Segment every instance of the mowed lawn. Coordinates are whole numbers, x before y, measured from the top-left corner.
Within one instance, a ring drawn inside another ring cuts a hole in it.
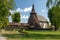
[[[22,34],[17,31],[2,31],[1,34],[6,37],[7,37],[7,40],[60,40],[60,31],[47,31],[35,30],[29,30],[27,31],[26,29],[25,33],[26,31],[26,34]]]

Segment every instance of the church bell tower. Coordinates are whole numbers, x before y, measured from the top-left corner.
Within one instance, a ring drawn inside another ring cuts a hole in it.
[[[34,28],[38,26],[39,26],[37,15],[37,12],[36,14],[34,7],[34,3],[32,6],[32,10],[30,14],[30,16],[28,20],[28,23],[30,27],[31,29],[31,27]]]

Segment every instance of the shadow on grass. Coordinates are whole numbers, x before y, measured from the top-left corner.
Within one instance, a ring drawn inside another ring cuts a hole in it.
[[[3,36],[10,38],[28,38],[39,39],[60,39],[60,35],[48,34],[25,34],[27,35],[23,34],[4,34]]]

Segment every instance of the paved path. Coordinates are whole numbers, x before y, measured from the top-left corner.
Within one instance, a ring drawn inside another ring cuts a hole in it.
[[[7,40],[5,36],[4,38],[0,33],[0,40]]]

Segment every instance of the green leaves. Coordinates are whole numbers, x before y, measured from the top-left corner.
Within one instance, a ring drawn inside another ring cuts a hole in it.
[[[47,9],[48,8],[56,6],[60,6],[60,0],[47,0],[46,7],[47,5]]]
[[[7,27],[9,23],[8,17],[10,14],[9,10],[13,8],[14,6],[13,7],[14,2],[13,4],[14,0],[0,0],[0,27]]]
[[[48,16],[50,20],[51,24],[57,27],[59,27],[60,25],[60,7],[58,6],[54,6],[56,7],[51,7],[53,8],[49,9],[48,14]]]
[[[52,3],[52,0],[47,0],[46,6],[47,6],[48,9]]]
[[[15,12],[12,16],[12,21],[15,22],[19,23],[21,21],[20,17],[20,13],[19,12]]]
[[[56,28],[56,26],[59,27],[60,25],[60,20],[59,22],[60,18],[59,19],[60,15],[60,0],[47,0],[46,7],[47,5],[48,11],[48,16],[52,25],[54,25]]]

